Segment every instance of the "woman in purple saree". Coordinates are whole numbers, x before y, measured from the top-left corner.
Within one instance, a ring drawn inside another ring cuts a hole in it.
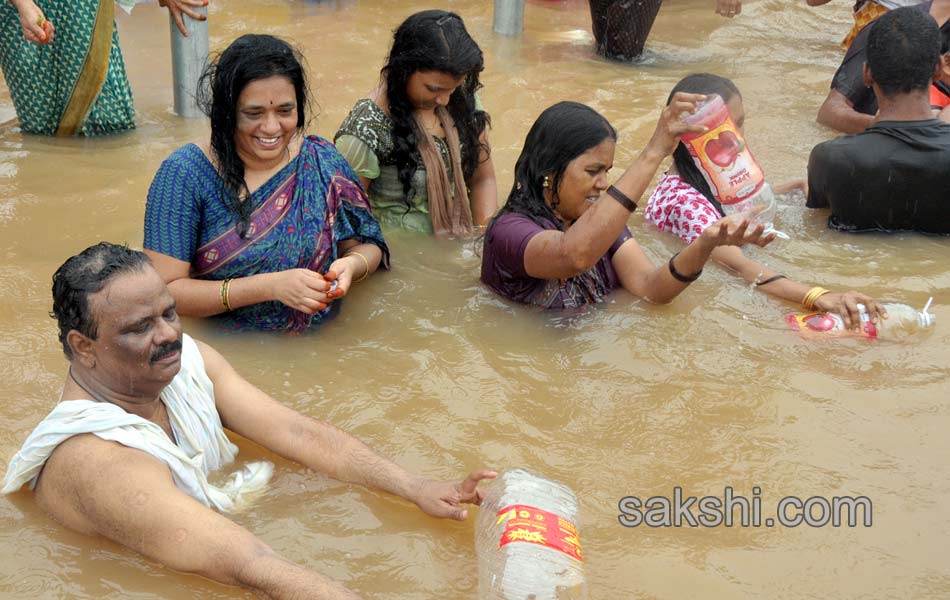
[[[145,249],[175,297],[179,314],[197,316],[214,316],[230,328],[301,331],[318,326],[331,312],[330,305],[383,264],[388,267],[388,249],[357,177],[333,145],[318,137],[301,135],[305,121],[306,87],[300,62],[290,45],[272,36],[245,35],[234,42],[209,69],[211,96],[206,104],[212,123],[211,143],[205,148],[192,143],[181,148],[164,161],[150,187],[145,216]]]

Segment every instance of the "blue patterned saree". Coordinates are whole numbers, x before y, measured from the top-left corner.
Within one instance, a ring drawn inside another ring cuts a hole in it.
[[[146,209],[144,248],[191,263],[192,278],[220,280],[299,268],[325,273],[332,262],[338,258],[338,242],[351,239],[376,245],[383,251],[383,263],[388,269],[389,251],[363,190],[349,165],[332,144],[316,136],[308,136],[303,142],[299,155],[250,196],[253,210],[244,238],[238,233],[235,214],[229,209],[223,181],[200,148],[192,144],[179,149],[163,163],[151,185]],[[332,307],[311,315],[294,310],[275,300],[236,309],[215,317],[231,329],[281,330],[298,333],[317,326],[330,314]]]

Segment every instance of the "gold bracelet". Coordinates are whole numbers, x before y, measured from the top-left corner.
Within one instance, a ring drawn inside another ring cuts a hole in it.
[[[221,302],[226,311],[230,312],[232,309],[229,302],[229,286],[232,279],[228,278],[222,282],[220,294],[221,296]]]
[[[816,294],[820,292],[823,288],[817,287],[817,286],[808,290],[800,303],[808,310],[814,310],[814,301],[816,297]]]
[[[814,305],[818,298],[830,292],[830,290],[817,286],[810,289],[806,294],[801,302],[802,305],[808,310],[814,310]]]
[[[352,256],[354,255],[359,257],[363,260],[365,267],[365,271],[363,275],[358,279],[354,280],[353,283],[357,283],[362,281],[367,278],[370,273],[370,269],[368,260],[365,256],[360,253],[355,251],[351,251],[344,255],[346,257]]]

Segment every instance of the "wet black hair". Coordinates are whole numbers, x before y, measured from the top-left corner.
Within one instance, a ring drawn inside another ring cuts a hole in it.
[[[201,77],[197,93],[198,103],[211,120],[211,149],[217,162],[217,169],[224,182],[230,208],[237,218],[236,226],[242,238],[246,235],[252,208],[246,200],[250,196],[245,179],[245,168],[236,150],[235,135],[237,124],[238,98],[245,87],[253,81],[274,76],[287,77],[294,86],[297,106],[297,130],[302,131],[305,126],[309,94],[302,56],[297,50],[285,41],[270,35],[248,34],[236,39],[208,65]]]
[[[111,279],[125,273],[140,272],[151,262],[145,253],[107,242],[100,242],[67,259],[56,271],[52,279],[53,307],[49,317],[56,319],[59,327],[59,339],[67,358],[72,360],[72,350],[67,341],[67,336],[71,330],[76,330],[88,338],[97,339],[97,326],[88,301],[89,296],[102,290]]]
[[[905,7],[889,11],[876,20],[868,37],[867,54],[867,64],[873,78],[883,94],[888,97],[909,92],[929,89],[940,56],[941,36],[936,23],[929,14],[914,7]]]
[[[561,221],[544,199],[543,184],[546,175],[549,180],[550,189],[556,198],[566,168],[574,159],[608,139],[617,140],[617,133],[607,119],[590,107],[576,102],[562,101],[548,108],[541,113],[527,134],[522,151],[515,165],[514,182],[506,202],[495,219],[506,213],[523,214],[542,226],[544,221],[549,221],[561,229]]]
[[[389,112],[393,122],[394,158],[404,191],[407,208],[411,206],[412,195],[411,182],[421,160],[417,150],[417,141],[412,129],[413,113],[414,109],[407,94],[407,84],[411,75],[420,71],[437,71],[465,79],[450,97],[447,109],[455,122],[461,145],[467,149],[463,156],[462,167],[465,182],[469,181],[477,168],[481,151],[488,152],[490,148],[480,143],[479,138],[490,122],[489,114],[475,108],[475,92],[480,88],[479,75],[484,68],[483,52],[468,33],[460,15],[442,10],[427,10],[410,15],[395,31],[393,42],[387,61],[380,74],[385,78]]]
[[[671,103],[674,95],[679,92],[709,95],[714,94],[719,95],[725,103],[737,96],[741,99],[741,93],[732,81],[724,77],[708,73],[695,73],[686,76],[677,83],[671,91],[667,100],[667,106]],[[713,193],[708,183],[684,143],[679,143],[673,153],[673,161],[680,176],[684,181],[697,190],[713,205],[720,214],[724,216],[724,212],[720,203]]]

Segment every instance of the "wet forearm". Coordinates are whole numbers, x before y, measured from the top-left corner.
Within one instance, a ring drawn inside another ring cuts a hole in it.
[[[262,593],[276,600],[301,600],[305,599],[328,600],[358,600],[360,597],[340,584],[291,562],[275,554],[264,554],[256,557],[241,568],[236,578],[240,585]]]
[[[810,286],[785,277],[781,277],[763,285],[759,285],[780,275],[777,271],[753,259],[746,257],[740,248],[732,246],[725,246],[714,249],[711,255],[712,259],[750,284],[755,285],[755,289],[773,297],[795,303],[799,303],[810,288]]]
[[[666,303],[671,301],[690,285],[690,281],[681,281],[674,277],[670,269],[670,262],[666,261],[653,269],[649,274],[644,286],[644,293],[639,294],[652,302],[661,303]],[[674,268],[678,274],[688,277],[693,276],[701,271],[709,258],[713,248],[712,244],[704,237],[700,237],[672,259]]]
[[[176,300],[177,311],[184,316],[207,317],[227,312],[228,308],[234,309],[274,299],[272,284],[272,274],[260,274],[252,276],[232,279],[228,282],[227,289],[223,290],[224,282],[216,280],[203,280],[188,278],[179,279],[168,283],[169,289]]]
[[[818,114],[817,121],[821,124],[836,130],[849,134],[854,134],[863,131],[873,123],[874,116],[858,112],[847,103],[839,92],[840,98],[829,98],[821,107]]]
[[[471,207],[474,225],[479,226],[483,226],[487,224],[498,210],[497,185],[494,176],[489,178],[485,177],[481,178],[473,183],[471,190]]]
[[[360,243],[345,248],[341,257],[351,262],[352,273],[354,274],[353,281],[361,280],[377,270],[381,262],[383,254],[381,249],[374,244],[368,243]]]
[[[337,480],[354,483],[392,494],[413,502],[419,486],[422,480],[391,461],[381,456],[355,437],[327,423],[310,419],[307,424],[300,432],[301,436],[292,458],[312,469],[325,473]]]

